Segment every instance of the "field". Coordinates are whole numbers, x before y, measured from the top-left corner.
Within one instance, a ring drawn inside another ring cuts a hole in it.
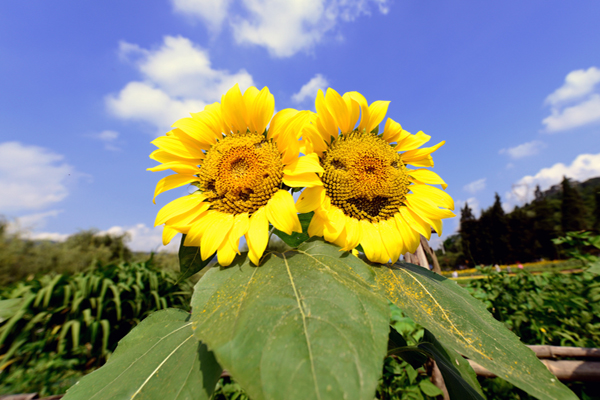
[[[128,253],[120,240],[100,240],[85,233],[68,243],[58,244],[17,242],[15,238],[3,239],[4,257],[0,257],[3,286],[0,290],[0,394],[39,392],[40,397],[62,393],[84,375],[103,365],[126,334],[143,319],[154,311],[169,308],[178,308],[188,311],[193,282],[189,280],[179,282],[174,267],[177,261],[173,256],[162,255],[150,257]],[[583,262],[576,260],[525,263],[523,270],[514,265],[501,266],[501,273],[492,266],[460,271],[456,280],[476,298],[482,301],[495,318],[501,321],[527,344],[544,344],[561,346],[600,347],[600,276],[583,270]],[[377,392],[377,399],[428,399],[437,397],[439,390],[429,381],[427,365],[411,365],[391,353],[384,363],[383,373]],[[410,346],[424,341],[424,330],[408,318],[396,306],[391,306],[391,327],[405,338]],[[528,395],[500,379],[479,379],[488,399],[529,399]],[[246,399],[243,389],[226,376],[219,381],[214,399]],[[600,399],[600,389],[597,384],[569,383],[570,387],[583,399]],[[58,269],[42,260],[44,254],[54,254],[55,261],[64,263]],[[32,263],[23,271],[16,270],[23,261]]]

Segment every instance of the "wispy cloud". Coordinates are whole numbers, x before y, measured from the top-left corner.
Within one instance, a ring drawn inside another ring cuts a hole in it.
[[[561,163],[557,163],[550,167],[541,169],[537,174],[523,177],[513,185],[512,191],[505,195],[510,200],[512,204],[520,204],[533,200],[535,188],[538,184],[541,190],[545,190],[552,186],[561,182],[564,176],[580,181],[586,180],[590,178],[600,176],[600,153],[596,154],[582,154],[576,157],[574,161],[569,165]]]
[[[329,84],[327,80],[324,76],[320,74],[316,74],[311,80],[302,86],[300,90],[296,93],[292,95],[292,100],[296,103],[301,103],[308,99],[312,99],[313,103],[319,89],[325,91]]]
[[[545,143],[538,141],[533,141],[524,143],[514,147],[501,149],[498,154],[506,154],[513,159],[518,159],[527,157],[538,154],[541,149],[545,147]]]
[[[546,98],[545,103],[551,107],[551,114],[542,121],[545,126],[546,132],[552,133],[576,128],[600,122],[600,93],[598,89],[600,81],[600,69],[592,67],[586,70],[576,70],[569,73],[565,79],[565,83]]]
[[[482,190],[485,189],[486,183],[486,178],[482,178],[482,179],[477,180],[466,185],[462,188],[466,191],[473,194]]]
[[[171,0],[175,11],[190,17],[199,19],[206,24],[210,31],[217,32],[225,25],[229,26],[237,43],[264,46],[274,57],[289,57],[301,51],[308,51],[325,38],[327,34],[334,31],[340,22],[350,22],[362,15],[370,15],[372,9],[375,5],[381,14],[386,14],[389,10],[389,0],[383,0],[236,0]]]
[[[2,191],[0,198],[0,213],[9,213],[21,211],[38,210],[61,201],[69,195],[68,182],[76,179],[80,174],[76,173],[75,168],[64,161],[64,156],[42,147],[26,145],[15,141],[0,143],[0,187]]]

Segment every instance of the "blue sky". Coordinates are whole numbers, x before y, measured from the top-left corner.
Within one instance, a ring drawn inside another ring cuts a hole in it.
[[[600,3],[596,1],[553,1],[453,2],[362,0],[157,0],[153,1],[7,0],[0,4],[0,213],[33,237],[61,239],[81,229],[95,228],[113,233],[130,232],[132,248],[140,250],[160,249],[160,229],[152,226],[158,209],[187,190],[177,189],[160,196],[155,206],[151,201],[155,184],[164,174],[145,171],[156,164],[147,157],[154,148],[149,141],[165,133],[172,122],[217,100],[232,84],[268,86],[276,99],[276,108],[313,109],[316,89],[331,87],[340,92],[359,91],[370,101],[391,100],[388,114],[410,132],[425,131],[435,143],[444,139],[448,143],[434,154],[435,171],[445,179],[458,208],[467,201],[477,210],[492,205],[494,192],[501,194],[507,210],[525,201],[538,183],[544,188],[559,182],[564,174],[580,181],[600,174]],[[445,237],[458,228],[457,218],[445,222]]]

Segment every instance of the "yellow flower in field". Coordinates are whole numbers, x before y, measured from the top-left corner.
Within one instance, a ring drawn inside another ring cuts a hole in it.
[[[407,169],[408,164],[419,167],[433,167],[433,162],[430,154],[442,146],[444,142],[428,148],[418,148],[431,138],[422,132],[413,135],[401,128],[400,124],[388,118],[383,133],[379,135],[373,132],[384,119],[389,102],[378,100],[369,106],[365,98],[355,91],[341,95],[329,88],[325,96],[320,90],[316,99],[316,114],[312,114],[310,124],[303,130],[303,153],[317,155],[324,172],[321,177],[322,185],[307,188],[302,193],[296,205],[299,212],[316,211],[307,232],[311,235],[321,236],[349,251],[360,244],[369,260],[382,263],[394,262],[405,252],[414,252],[418,246],[421,234],[430,239],[432,226],[441,236],[442,228],[441,219],[453,217],[454,202],[447,193],[427,184],[440,184],[444,189],[448,186],[438,175],[427,169]],[[356,126],[360,115],[360,123]]]
[[[206,106],[204,110],[175,122],[171,131],[151,142],[159,148],[149,156],[162,164],[148,170],[154,171],[173,170],[175,174],[163,178],[157,184],[154,197],[165,191],[188,184],[196,186],[198,191],[170,202],[161,209],[156,217],[155,226],[165,224],[162,243],[167,244],[179,232],[187,234],[184,246],[200,246],[202,260],[206,259],[216,251],[219,263],[228,266],[239,252],[239,241],[242,235],[246,236],[251,261],[257,265],[267,245],[269,224],[288,234],[301,231],[292,195],[282,188],[284,184],[291,187],[310,187],[321,184],[315,172],[323,172],[316,155],[299,157],[299,137],[310,116],[310,112],[285,109],[279,112],[272,118],[274,110],[274,98],[266,87],[261,90],[251,86],[243,95],[236,84],[222,97],[221,102]]]

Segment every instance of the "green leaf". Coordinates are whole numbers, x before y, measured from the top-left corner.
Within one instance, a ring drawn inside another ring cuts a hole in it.
[[[180,274],[177,280],[176,285],[200,271],[213,259],[215,254],[211,255],[204,262],[201,258],[200,248],[193,246],[183,246],[186,236],[185,233],[182,237],[178,253],[180,266]]]
[[[307,213],[301,214],[298,215],[302,228],[302,233],[293,232],[289,235],[277,229],[274,229],[274,233],[288,245],[294,248],[298,246],[310,238],[307,232],[314,212]]]
[[[590,264],[589,267],[586,271],[597,275],[600,275],[600,260],[599,260]]]
[[[546,399],[577,399],[574,393],[556,379],[538,359],[533,352],[521,343],[517,337],[489,314],[484,305],[453,281],[431,272],[421,267],[406,263],[398,263],[391,267],[378,265],[373,268],[382,293],[417,323],[429,330],[445,345],[477,362],[495,374],[536,397]]]
[[[409,346],[403,336],[397,332],[395,328],[391,326],[388,345],[388,355],[397,355],[416,369],[422,366],[426,362],[428,358],[423,351],[418,348],[413,346]]]
[[[136,399],[159,400],[210,399],[213,391],[222,371],[211,352],[201,343],[194,338],[191,324],[189,320],[190,314],[181,310],[168,309],[153,313],[132,330],[126,337],[121,340],[116,350],[105,365],[82,379],[67,392],[64,400]]]
[[[11,299],[0,300],[0,323],[1,323],[9,319],[18,312],[21,308],[21,306],[25,299],[23,298],[15,298]]]
[[[432,333],[426,330],[423,339],[424,341],[417,346],[427,351],[434,359],[443,376],[445,384],[451,399],[472,400],[484,400],[485,397],[477,379],[477,375],[473,370],[468,362],[459,354],[450,348],[443,346],[435,337]]]
[[[373,400],[386,352],[389,327],[389,302],[373,292],[375,283],[373,271],[362,261],[346,252],[340,252],[338,247],[314,239],[301,245],[298,249],[266,256],[259,267],[252,266],[245,257],[240,257],[228,268],[215,267],[210,269],[197,284],[192,299],[194,330],[196,336],[211,348],[219,362],[246,391],[252,400],[270,399]]]
[[[444,394],[443,393],[437,386],[436,386],[430,381],[426,379],[424,379],[419,382],[419,387],[422,391],[425,394],[430,397],[436,397]],[[466,400],[466,398],[458,397],[455,399]],[[454,397],[450,397],[453,398],[454,400]]]

